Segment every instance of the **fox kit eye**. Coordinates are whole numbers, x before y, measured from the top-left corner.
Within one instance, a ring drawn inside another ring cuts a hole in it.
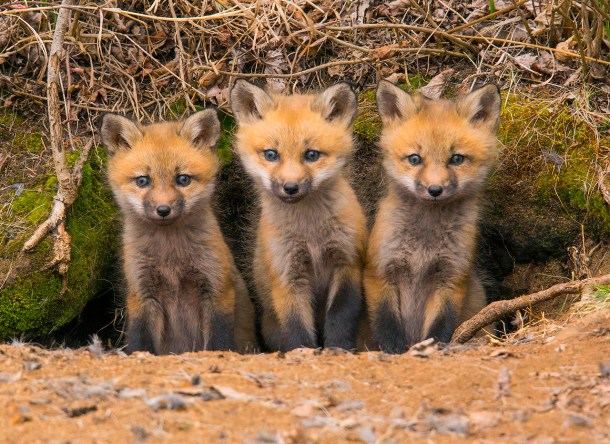
[[[146,176],[140,176],[136,178],[135,177],[135,182],[138,187],[140,188],[144,188],[150,185],[150,177]]]
[[[266,161],[272,162],[276,161],[279,159],[279,155],[277,151],[272,149],[268,149],[263,152],[263,154]]]
[[[449,164],[452,165],[456,166],[461,165],[464,161],[464,156],[460,154],[454,154],[450,157],[449,162]]]
[[[412,154],[406,157],[409,163],[413,166],[416,166],[422,164],[422,157],[417,154]]]
[[[187,186],[191,183],[192,177],[186,174],[181,174],[176,176],[176,184],[179,186],[185,187]]]
[[[321,153],[319,151],[313,150],[307,150],[304,155],[304,157],[305,161],[310,162],[316,162],[319,158]]]

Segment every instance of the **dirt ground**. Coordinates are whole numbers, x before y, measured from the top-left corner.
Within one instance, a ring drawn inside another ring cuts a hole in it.
[[[521,330],[506,344],[477,343],[443,348],[428,346],[398,357],[375,352],[353,354],[336,351],[297,350],[285,355],[274,354],[246,355],[204,352],[158,358],[142,352],[128,357],[121,352],[104,352],[98,344],[79,349],[50,350],[27,344],[0,344],[0,441],[9,443],[38,442],[69,443],[168,442],[326,443],[349,442],[384,443],[420,442],[425,443],[469,442],[488,443],[610,443],[610,307],[564,324],[550,322]]]

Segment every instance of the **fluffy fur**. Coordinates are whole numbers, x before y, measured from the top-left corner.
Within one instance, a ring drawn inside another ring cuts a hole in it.
[[[266,346],[271,350],[289,350],[300,347],[328,347],[355,348],[358,322],[362,304],[361,281],[366,233],[365,217],[353,191],[344,177],[344,167],[353,153],[353,139],[351,127],[357,108],[356,96],[347,84],[338,84],[316,95],[273,96],[245,81],[239,80],[230,93],[231,104],[239,126],[235,139],[235,147],[246,170],[253,179],[260,198],[261,212],[258,224],[253,270],[258,300],[262,310],[262,333]],[[268,151],[275,152],[270,158]]]
[[[485,293],[474,266],[478,219],[481,206],[481,196],[487,177],[497,158],[496,137],[500,100],[497,87],[489,85],[455,101],[427,99],[421,96],[411,96],[388,82],[381,82],[376,96],[383,126],[380,142],[384,157],[383,164],[389,178],[389,192],[382,201],[368,242],[364,284],[374,343],[383,350],[395,353],[404,352],[411,345],[429,337],[448,343],[457,326],[485,305]]]
[[[160,123],[147,126],[141,126],[121,116],[110,114],[104,116],[101,128],[102,140],[110,154],[107,176],[123,216],[123,266],[127,287],[127,352],[145,350],[155,354],[171,354],[202,350],[245,350],[254,347],[254,328],[253,309],[243,281],[235,267],[232,256],[224,240],[211,207],[218,162],[213,150],[221,132],[215,110],[204,110],[193,115],[183,122]]]

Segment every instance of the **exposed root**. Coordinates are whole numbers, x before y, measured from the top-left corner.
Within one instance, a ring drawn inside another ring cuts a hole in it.
[[[58,16],[50,50],[47,75],[47,99],[50,136],[50,142],[58,184],[58,190],[53,202],[53,207],[50,215],[35,231],[23,246],[23,251],[30,251],[51,231],[55,230],[54,251],[54,257],[45,268],[57,267],[60,275],[65,276],[69,267],[71,248],[71,239],[65,228],[66,211],[76,200],[78,187],[82,178],[82,169],[93,143],[92,138],[85,146],[77,163],[72,171],[68,168],[63,142],[63,129],[59,94],[60,86],[60,65],[64,54],[63,47],[65,35],[70,23],[72,0],[64,0]],[[64,278],[64,289],[66,283]]]
[[[515,312],[554,298],[563,295],[581,293],[586,287],[601,285],[610,285],[610,273],[597,277],[555,285],[547,289],[528,295],[521,296],[514,299],[494,302],[485,307],[473,317],[460,325],[456,330],[452,338],[452,342],[462,344],[473,338],[478,331],[491,323],[498,321],[505,316]]]

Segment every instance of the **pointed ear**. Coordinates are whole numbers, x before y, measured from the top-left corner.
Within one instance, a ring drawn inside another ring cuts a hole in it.
[[[339,83],[322,91],[314,100],[311,107],[315,111],[321,113],[326,120],[333,122],[338,122],[349,127],[353,122],[357,113],[358,101],[355,93],[349,84],[345,83]]]
[[[270,110],[274,109],[275,106],[271,97],[262,89],[242,79],[238,79],[234,85],[230,92],[230,101],[232,110],[238,123],[249,123],[260,119]]]
[[[138,124],[125,117],[115,114],[103,114],[100,130],[101,139],[109,154],[113,154],[122,149],[131,149],[136,142],[142,138],[143,134],[138,125]]]
[[[221,126],[218,118],[216,109],[212,108],[208,108],[193,114],[186,119],[179,133],[181,136],[193,144],[197,148],[204,149],[214,149],[220,137],[221,130]]]
[[[457,105],[457,110],[458,114],[469,120],[473,125],[486,127],[494,131],[497,127],[499,119],[501,100],[498,86],[493,84],[489,84],[474,91],[458,100]]]
[[[376,98],[378,110],[383,123],[387,124],[397,119],[406,119],[417,113],[418,107],[413,97],[409,94],[396,86],[390,82],[385,80],[381,80],[378,85],[376,94]]]

